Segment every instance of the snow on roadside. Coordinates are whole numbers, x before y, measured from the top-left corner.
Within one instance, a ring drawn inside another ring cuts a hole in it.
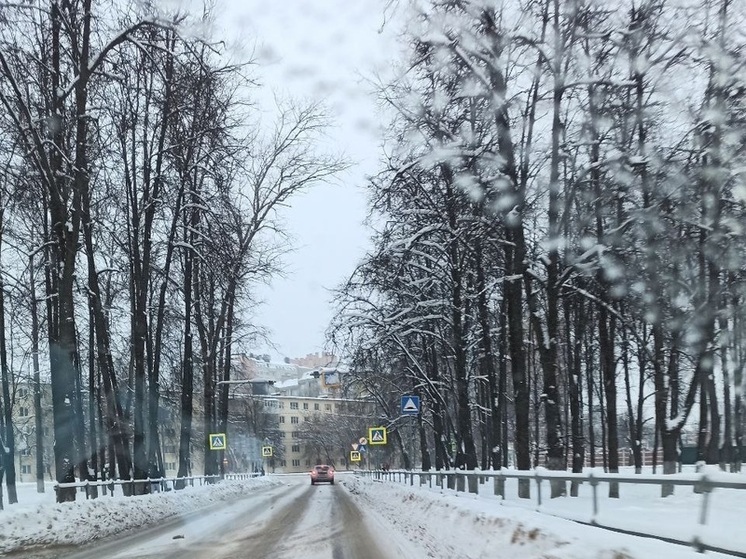
[[[355,498],[360,509],[385,522],[394,530],[422,549],[422,556],[437,559],[514,559],[518,557],[522,559],[639,559],[660,558],[692,559],[703,557],[693,549],[655,540],[630,536],[587,526],[522,508],[500,505],[494,501],[463,493],[443,492],[376,481],[366,478],[348,476],[342,482]],[[727,557],[717,553],[707,553],[710,559]]]
[[[269,476],[241,481],[224,481],[218,484],[198,487],[189,487],[179,491],[172,491],[134,497],[106,496],[91,500],[81,500],[80,493],[77,501],[70,503],[34,503],[30,505],[19,504],[9,505],[0,513],[0,553],[6,553],[33,546],[66,545],[78,545],[109,536],[141,526],[152,524],[175,515],[184,514],[236,498],[265,487],[281,484],[281,480]]]

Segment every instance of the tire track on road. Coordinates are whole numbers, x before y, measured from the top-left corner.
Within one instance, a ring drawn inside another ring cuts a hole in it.
[[[298,522],[305,514],[314,491],[313,487],[306,487],[299,497],[291,499],[280,507],[267,519],[259,525],[254,527],[252,533],[235,539],[232,546],[234,548],[232,554],[221,554],[227,558],[241,557],[247,559],[268,558],[280,552],[280,544],[295,527]]]
[[[334,515],[343,526],[340,536],[333,542],[332,559],[390,559],[387,555],[381,552],[376,542],[376,538],[372,536],[367,527],[365,517],[346,490],[339,487],[335,492],[335,510]]]

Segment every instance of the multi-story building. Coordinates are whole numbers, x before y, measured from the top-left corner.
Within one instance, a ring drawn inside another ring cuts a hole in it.
[[[339,378],[342,373],[336,369],[321,369],[304,374],[302,378],[281,382],[263,379],[256,379],[243,383],[238,381],[231,387],[229,415],[229,447],[238,446],[253,468],[258,458],[259,466],[271,472],[306,472],[316,463],[329,463],[340,469],[348,468],[351,445],[365,435],[374,418],[374,403],[368,399],[342,396]],[[262,457],[261,447],[272,447],[272,458]],[[240,461],[236,460],[229,469],[241,466]]]
[[[329,397],[324,395],[315,396],[275,395],[266,397],[272,401],[271,409],[277,414],[278,436],[276,443],[281,451],[276,459],[269,464],[273,471],[290,473],[308,471],[314,464],[327,463],[338,469],[346,469],[350,468],[349,457],[352,444],[367,433],[367,427],[372,424],[374,405],[373,401]]]
[[[34,383],[23,382],[16,385],[15,390],[13,411],[14,441],[15,450],[14,457],[17,482],[33,482],[36,478],[38,448],[36,415],[34,401]],[[40,386],[41,414],[40,420],[41,426],[41,450],[44,475],[50,480],[53,475],[53,441],[51,385],[43,382]]]
[[[12,410],[15,449],[14,456],[17,483],[34,482],[37,478],[37,457],[39,450],[36,436],[37,426],[34,402],[34,383],[23,382],[16,384]],[[164,475],[168,477],[176,477],[178,468],[180,411],[178,402],[170,401],[164,397],[161,401],[159,421],[164,470]],[[55,480],[53,417],[51,387],[50,383],[42,383],[40,388],[41,400],[41,413],[40,418],[43,473],[46,480]],[[201,419],[201,409],[196,398],[193,413],[193,428],[190,475],[201,475],[203,471],[203,463]]]

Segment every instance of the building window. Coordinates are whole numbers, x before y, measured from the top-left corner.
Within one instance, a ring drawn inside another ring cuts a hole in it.
[[[278,401],[278,408],[280,409],[284,409],[285,405],[284,407],[284,402],[280,401],[279,403]]]
[[[292,431],[294,432],[291,432],[291,438],[299,438],[300,432],[296,431]]]
[[[284,459],[282,459],[280,464],[282,468],[286,466],[286,460]]]
[[[305,463],[306,466],[310,466],[310,461],[311,460],[307,459],[306,458]]]
[[[177,467],[176,462],[165,462],[165,469],[168,470],[173,471],[177,470]]]
[[[296,416],[292,416],[291,419],[291,424],[298,424],[299,422],[299,418]]]
[[[300,466],[300,460],[296,459],[295,458],[292,462],[292,465],[295,466]]]
[[[285,417],[283,416],[279,416],[279,423],[285,423]]]
[[[309,404],[306,402],[303,403],[303,408],[304,410],[308,410],[309,408]]]
[[[176,446],[174,445],[166,445],[164,448],[164,453],[173,454],[174,454],[178,451],[176,451]]]
[[[286,434],[286,433],[281,431],[280,433],[279,431],[279,437],[281,438],[285,438]]]
[[[298,402],[290,402],[290,408],[291,410],[295,410],[299,409]]]
[[[295,444],[297,445],[292,445],[292,452],[300,452],[300,445],[299,445]]]
[[[31,449],[27,447],[19,451],[20,456],[31,456]]]
[[[29,394],[29,390],[26,388],[19,388],[17,392],[17,396],[20,398],[26,398]]]
[[[31,469],[31,465],[21,465],[21,473],[24,474],[30,474],[32,473]]]
[[[332,407],[331,409],[331,404],[325,404],[325,411],[331,411]]]
[[[320,410],[320,406],[319,403],[315,403],[314,406],[314,410],[318,411]]]
[[[26,417],[30,415],[30,411],[28,407],[22,406],[20,406],[19,409],[19,416],[22,417]]]

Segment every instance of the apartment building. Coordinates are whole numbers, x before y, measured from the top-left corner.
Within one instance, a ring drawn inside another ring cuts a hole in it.
[[[375,404],[368,400],[339,398],[326,396],[274,395],[265,397],[268,404],[266,408],[276,415],[278,428],[276,441],[272,441],[278,451],[275,457],[267,465],[273,471],[280,473],[307,472],[316,463],[328,463],[341,470],[350,468],[349,454],[352,449],[351,445],[367,433],[366,429],[373,423]]]
[[[21,482],[32,482],[36,480],[37,449],[36,426],[36,416],[34,402],[34,385],[30,383],[20,383],[15,388],[15,404],[12,411],[14,430],[16,481]],[[45,479],[53,479],[53,441],[51,384],[42,384],[40,388],[41,404],[41,438],[43,457],[43,467]]]
[[[36,416],[34,404],[34,383],[23,382],[15,385],[14,402],[12,410],[15,450],[14,457],[17,483],[36,482],[37,455],[38,453]],[[178,402],[170,402],[164,398],[161,402],[159,421],[165,476],[174,478],[177,474],[178,466],[180,412]],[[55,480],[53,418],[51,388],[50,383],[41,383],[41,408],[42,456],[44,476],[46,480]],[[203,471],[203,437],[201,427],[202,418],[199,403],[195,401],[190,474],[201,475]]]

